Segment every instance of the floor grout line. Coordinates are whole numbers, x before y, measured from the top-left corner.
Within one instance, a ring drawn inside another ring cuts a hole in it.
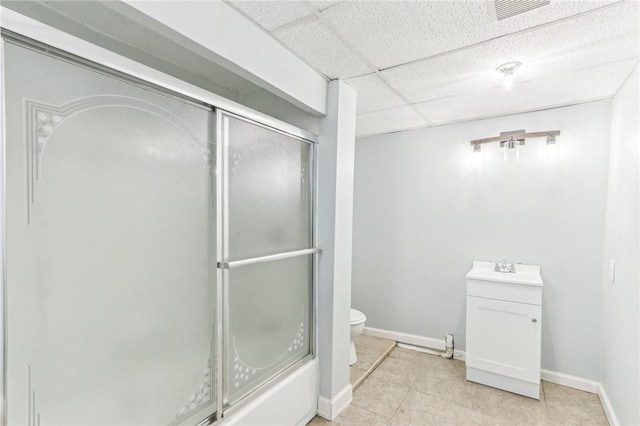
[[[384,418],[388,418],[385,416],[383,416],[380,414],[370,410],[370,409],[363,407],[359,407],[361,406],[353,405],[360,410],[365,411],[368,413],[372,414],[372,415]],[[388,417],[389,420],[391,420],[391,417]]]
[[[395,416],[399,409],[402,405],[406,399],[410,391],[413,390],[411,387],[408,387],[408,388],[404,395],[402,399],[394,411],[390,418],[391,419]]]

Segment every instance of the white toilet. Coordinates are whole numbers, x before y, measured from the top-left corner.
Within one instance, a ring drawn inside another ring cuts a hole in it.
[[[350,316],[350,365],[356,364],[357,360],[357,356],[355,347],[354,340],[358,335],[362,334],[365,325],[366,317],[361,311],[355,309],[351,309]]]

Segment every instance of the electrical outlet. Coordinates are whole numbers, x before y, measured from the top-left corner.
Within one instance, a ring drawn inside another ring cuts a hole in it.
[[[610,259],[609,262],[609,279],[610,283],[614,283],[615,279],[615,261],[614,259]]]

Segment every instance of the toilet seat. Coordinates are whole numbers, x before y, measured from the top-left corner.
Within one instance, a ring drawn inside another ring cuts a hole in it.
[[[352,308],[350,314],[350,321],[351,325],[360,324],[364,323],[366,320],[366,316],[360,311]]]

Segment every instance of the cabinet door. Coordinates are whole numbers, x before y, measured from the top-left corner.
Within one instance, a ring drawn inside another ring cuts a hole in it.
[[[540,368],[541,306],[474,297],[467,297],[467,341],[466,362],[467,366],[531,382],[538,383],[540,379]]]

